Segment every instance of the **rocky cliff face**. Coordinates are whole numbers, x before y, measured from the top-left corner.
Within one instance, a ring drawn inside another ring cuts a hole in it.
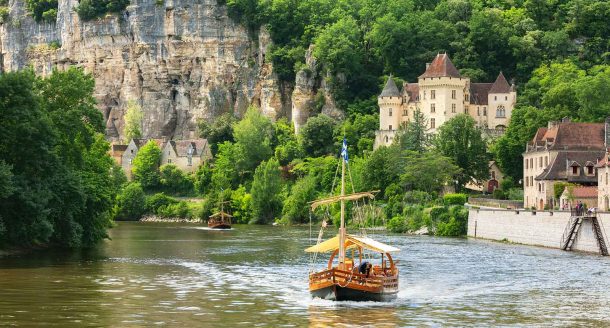
[[[47,74],[55,67],[63,69],[71,65],[82,67],[94,75],[96,82],[96,98],[107,122],[108,138],[119,139],[124,124],[123,119],[128,101],[136,101],[142,106],[144,115],[143,132],[146,137],[189,138],[196,133],[198,119],[209,120],[222,113],[231,111],[240,116],[250,104],[256,105],[270,118],[291,117],[291,100],[292,86],[280,84],[269,61],[264,58],[270,39],[264,28],[260,31],[258,40],[254,41],[243,27],[235,23],[227,16],[226,7],[217,5],[216,0],[165,0],[162,6],[151,0],[134,0],[122,15],[111,15],[92,21],[82,22],[72,8],[78,4],[78,0],[60,0],[56,23],[36,23],[27,14],[23,0],[9,0],[9,18],[0,27],[0,71],[9,71],[31,66],[40,74]]]

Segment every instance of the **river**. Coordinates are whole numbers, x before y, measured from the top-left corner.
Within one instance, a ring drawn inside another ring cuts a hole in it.
[[[231,231],[213,231],[187,224],[141,223],[121,223],[110,231],[111,238],[94,249],[83,251],[42,251],[26,255],[0,258],[0,325],[113,326],[251,327],[266,326],[280,327],[371,326],[377,327],[438,326],[610,326],[610,259],[593,255],[564,252],[557,250],[472,240],[398,235],[381,232],[370,233],[374,238],[399,247],[400,291],[398,299],[390,303],[373,303],[333,302],[309,298],[307,286],[309,256],[302,251],[309,243],[309,228],[236,225]]]

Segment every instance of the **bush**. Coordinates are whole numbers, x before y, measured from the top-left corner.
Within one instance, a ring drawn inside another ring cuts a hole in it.
[[[167,164],[160,167],[160,183],[163,190],[173,195],[180,195],[180,196],[193,194],[194,189],[193,184],[189,177],[182,172],[179,168],[172,164]]]
[[[435,198],[435,196],[427,192],[414,190],[415,191],[409,191],[405,193],[403,199],[406,204],[416,204],[425,205],[431,203]]]
[[[146,200],[143,189],[139,183],[130,183],[125,187],[117,197],[117,203],[114,211],[116,220],[139,220],[146,210],[145,205]]]
[[[159,208],[164,207],[178,203],[177,200],[162,193],[158,193],[153,195],[146,198],[145,204],[145,208],[148,213],[159,214],[158,211]]]
[[[95,18],[101,17],[109,13],[118,13],[126,9],[129,4],[130,0],[81,0],[79,4],[75,8],[75,10],[79,16],[83,21],[91,20]]]
[[[467,195],[465,194],[458,193],[455,193],[451,194],[447,194],[443,196],[443,200],[445,205],[447,206],[454,205],[464,205],[467,201]]]
[[[387,229],[392,232],[399,233],[403,233],[408,231],[408,226],[407,228],[406,220],[402,217],[400,216],[396,216],[389,220],[387,224]]]
[[[523,189],[519,188],[513,188],[508,190],[508,199],[511,200],[523,201],[524,199],[524,193]]]
[[[58,4],[58,0],[27,0],[26,2],[27,10],[29,11],[36,22],[46,21],[49,22],[55,21],[56,19]]]
[[[505,200],[507,198],[506,193],[504,190],[497,189],[493,191],[493,193],[492,197],[495,199],[501,200]]]
[[[192,218],[193,214],[186,201],[181,201],[176,203],[165,206],[158,207],[157,214],[158,215],[165,218],[180,218],[185,219]]]
[[[441,236],[451,236],[453,237],[466,235],[467,231],[468,211],[465,207],[461,206],[453,206],[448,210],[449,217],[450,217],[448,221],[442,221],[437,223],[436,230],[436,235]]]

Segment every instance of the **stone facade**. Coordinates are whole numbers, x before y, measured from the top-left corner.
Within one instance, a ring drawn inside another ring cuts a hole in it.
[[[523,164],[524,207],[529,208],[534,207],[540,210],[547,208],[559,207],[559,200],[554,197],[554,185],[558,182],[566,182],[586,186],[597,186],[597,174],[594,166],[605,154],[605,125],[601,123],[574,123],[567,120],[560,122],[549,122],[547,127],[539,129],[533,139],[529,142],[523,155],[524,165]]]
[[[146,144],[149,140],[153,140],[158,145],[160,149],[164,149],[165,139],[132,139],[127,146],[125,150],[122,155],[120,164],[125,174],[130,181],[132,178],[132,168],[133,160],[136,156],[140,148]]]
[[[487,131],[487,135],[494,136],[501,135],[509,123],[512,111],[516,101],[516,90],[514,85],[510,86],[501,72],[494,83],[471,83],[469,78],[461,76],[451,61],[447,54],[439,54],[428,66],[425,72],[418,79],[418,83],[405,83],[400,91],[391,77],[378,98],[378,103],[380,110],[380,127],[376,133],[375,148],[392,143],[398,129],[413,119],[416,109],[424,114],[430,132],[436,132],[437,128],[450,119],[460,114],[467,114],[474,118],[478,125]]]
[[[199,166],[212,158],[212,154],[207,139],[195,139],[191,140],[171,140],[166,143],[162,150],[161,165],[172,164],[179,168],[181,171],[189,173],[195,172]]]

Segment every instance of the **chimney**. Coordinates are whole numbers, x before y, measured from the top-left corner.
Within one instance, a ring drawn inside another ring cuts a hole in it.
[[[561,121],[563,123],[567,123],[571,122],[570,118],[566,116],[567,117],[563,117]]]
[[[557,127],[558,122],[556,121],[548,121],[548,130],[550,130],[554,128],[556,125]]]
[[[431,63],[426,63],[426,71],[428,69]]]

